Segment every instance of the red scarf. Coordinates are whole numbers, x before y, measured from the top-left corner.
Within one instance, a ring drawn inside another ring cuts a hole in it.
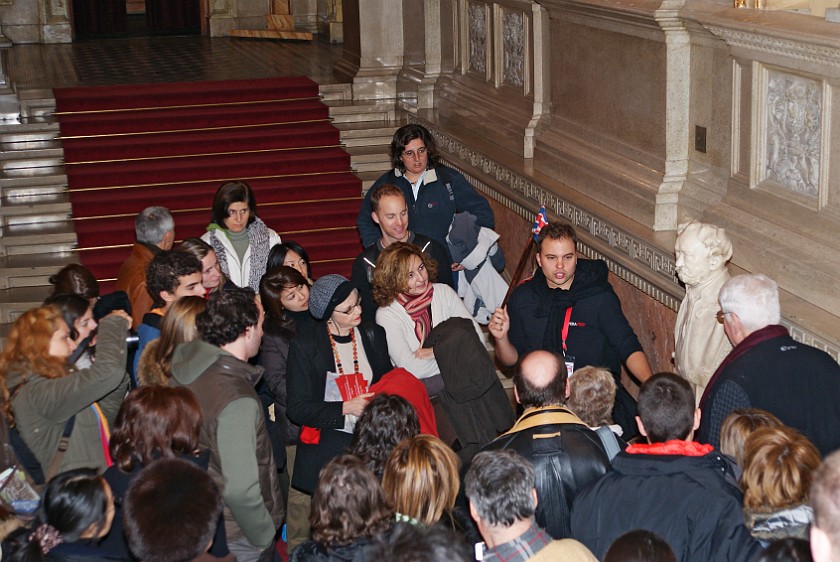
[[[415,324],[415,334],[422,347],[425,338],[430,332],[432,328],[431,305],[434,290],[432,283],[428,283],[426,291],[419,295],[409,295],[405,293],[401,293],[396,296],[396,301],[403,307]]]
[[[696,443],[698,442],[679,440],[671,440],[664,443],[640,443],[627,446],[626,453],[631,454],[666,455],[671,455],[690,456],[694,457],[703,456],[715,450],[711,445]]]
[[[753,332],[738,344],[727,356],[718,367],[710,379],[701,398],[699,406],[702,409],[710,397],[711,391],[719,377],[725,368],[752,348],[762,342],[779,337],[788,335],[787,329],[780,325],[770,325]]]

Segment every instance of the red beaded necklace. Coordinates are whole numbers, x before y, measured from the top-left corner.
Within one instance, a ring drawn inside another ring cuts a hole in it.
[[[331,348],[333,353],[337,371],[341,375],[345,375],[333,336],[328,327],[327,327]],[[359,373],[359,365],[355,329],[351,328],[350,330],[354,369],[354,373]]]

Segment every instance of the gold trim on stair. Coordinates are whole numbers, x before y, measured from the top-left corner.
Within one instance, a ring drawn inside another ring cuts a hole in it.
[[[74,115],[97,114],[138,111],[149,111],[167,109],[180,109],[206,107],[220,107],[233,106],[252,105],[279,102],[292,102],[306,100],[320,100],[320,94],[301,98],[286,98],[232,102],[225,102],[198,104],[174,105],[121,108],[108,109],[60,112],[56,111],[53,115]]]
[[[297,177],[340,174],[352,173],[348,170],[341,170],[341,171],[301,173],[260,176],[217,178],[201,180],[189,180],[169,182],[108,186],[68,189],[67,192],[76,192],[99,191],[115,189],[124,189],[150,187],[169,185],[198,184],[243,180],[252,180],[276,178]]]
[[[196,131],[209,131],[235,129],[257,127],[266,127],[280,125],[293,125],[306,123],[331,122],[334,120],[330,117],[322,119],[315,119],[295,121],[290,121],[250,124],[199,128],[177,129],[170,129],[159,131],[147,131],[116,133],[109,133],[97,135],[59,136],[53,138],[60,140],[69,139],[101,138],[106,137],[163,134],[178,133]]]
[[[336,144],[332,145],[319,145],[298,147],[259,149],[250,150],[188,154],[168,155],[131,158],[91,161],[65,162],[65,166],[70,166],[88,164],[103,164],[121,162],[133,162],[153,160],[160,160],[177,159],[195,157],[202,157],[228,155],[276,152],[331,148],[342,148],[342,144]]]
[[[355,196],[351,197],[306,200],[295,200],[270,202],[259,204],[260,208],[281,206],[286,205],[350,201],[361,201],[363,196]],[[121,213],[115,214],[82,217],[70,217],[70,220],[77,221],[83,221],[96,219],[128,217],[135,217],[138,213]],[[198,207],[200,208],[176,209],[170,209],[170,213],[174,214],[183,213],[205,211],[211,211],[212,207]],[[326,227],[318,230],[329,230]],[[335,227],[338,228],[346,228],[344,227]]]

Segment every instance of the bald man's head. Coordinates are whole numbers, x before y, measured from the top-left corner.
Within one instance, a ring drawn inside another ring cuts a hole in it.
[[[514,378],[514,384],[520,404],[525,408],[564,404],[566,399],[566,391],[567,373],[563,356],[544,350],[538,350],[529,353],[521,360],[519,369]]]

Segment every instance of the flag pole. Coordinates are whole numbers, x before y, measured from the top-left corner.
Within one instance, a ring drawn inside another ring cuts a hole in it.
[[[519,284],[522,278],[526,266],[530,260],[532,246],[536,244],[537,237],[542,227],[548,224],[544,206],[538,211],[532,230],[532,234],[528,239],[522,252],[516,269],[510,283],[502,304],[502,309],[506,306],[511,295],[514,290]]]

